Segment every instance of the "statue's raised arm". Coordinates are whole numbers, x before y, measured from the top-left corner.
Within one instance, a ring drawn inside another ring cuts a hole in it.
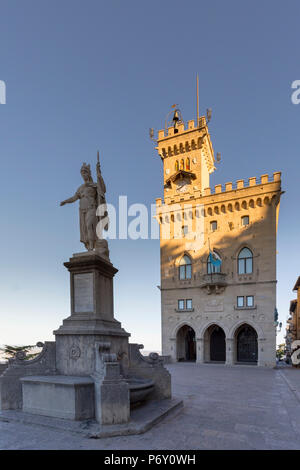
[[[66,204],[72,203],[79,199],[79,196],[76,192],[75,195],[61,202],[60,201],[60,206],[62,206]]]

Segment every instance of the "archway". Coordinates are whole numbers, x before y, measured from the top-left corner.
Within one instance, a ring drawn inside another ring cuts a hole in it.
[[[204,337],[204,357],[205,361],[218,362],[226,362],[226,348],[225,335],[224,331],[219,325],[214,324],[209,326],[205,332]]]
[[[253,327],[247,324],[242,324],[237,330],[235,334],[236,344],[236,358],[237,362],[242,363],[257,363],[258,357],[258,350],[257,333]]]
[[[196,345],[195,332],[193,328],[187,325],[183,325],[178,331],[176,340],[177,346],[177,361],[196,361]]]

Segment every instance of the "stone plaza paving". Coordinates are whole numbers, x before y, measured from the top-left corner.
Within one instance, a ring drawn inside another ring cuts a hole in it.
[[[12,422],[0,422],[0,449],[94,449],[117,450],[140,449],[185,449],[230,450],[251,449],[300,449],[300,370],[289,367],[280,367],[276,369],[266,369],[253,366],[236,366],[230,367],[219,364],[176,363],[167,366],[172,375],[173,396],[184,399],[184,409],[168,417],[144,434],[135,436],[129,436],[100,439],[89,439],[78,434],[59,431],[41,426],[23,424]]]

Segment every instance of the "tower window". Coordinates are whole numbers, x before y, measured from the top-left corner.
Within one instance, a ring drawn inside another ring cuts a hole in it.
[[[186,309],[192,309],[192,299],[186,299]]]
[[[191,260],[188,255],[184,255],[181,259],[179,267],[179,278],[180,280],[191,279],[192,275],[192,271]]]
[[[241,307],[240,308],[244,307],[244,296],[238,296],[237,299],[237,307]]]
[[[242,226],[246,226],[249,225],[249,216],[244,216],[241,218]]]
[[[175,171],[177,172],[179,169],[179,163],[177,159],[175,162]]]
[[[190,169],[190,158],[187,158],[186,161],[186,170],[189,171]]]
[[[178,302],[178,310],[184,310],[185,308],[185,303],[184,299],[179,299]]]
[[[181,159],[180,162],[180,170],[184,170],[184,159]]]
[[[210,230],[213,232],[217,230],[217,221],[214,221],[210,222]]]
[[[254,296],[247,296],[246,299],[246,303],[247,307],[253,307],[254,305]]]
[[[249,249],[245,247],[240,252],[238,256],[238,274],[248,274],[253,272],[253,255],[250,249]]]
[[[182,234],[184,238],[188,233],[188,226],[186,225],[185,224],[182,228]]]

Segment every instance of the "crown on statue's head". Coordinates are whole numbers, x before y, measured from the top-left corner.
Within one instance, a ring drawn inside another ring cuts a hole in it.
[[[84,178],[84,175],[87,175],[89,181],[92,182],[93,182],[92,174],[91,173],[90,164],[86,164],[85,161],[82,165],[81,169],[80,171],[83,178]]]
[[[90,164],[86,164],[85,161],[82,165],[80,172],[81,170],[81,172],[85,172],[91,174]]]

